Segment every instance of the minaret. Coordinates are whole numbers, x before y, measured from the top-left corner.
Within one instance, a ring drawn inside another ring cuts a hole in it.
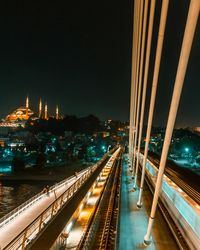
[[[26,102],[26,119],[28,119],[28,115],[29,103],[29,97],[27,95]]]
[[[42,101],[40,97],[39,106],[39,118],[41,118],[42,114]]]
[[[59,109],[57,104],[56,109],[56,118],[58,121],[59,117]]]
[[[48,118],[48,107],[46,102],[45,107],[45,112],[44,119],[47,120]]]

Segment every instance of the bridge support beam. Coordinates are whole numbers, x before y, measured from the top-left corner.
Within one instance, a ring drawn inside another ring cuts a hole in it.
[[[134,124],[134,109],[135,91],[135,83],[134,79],[135,73],[135,59],[134,59],[136,56],[136,42],[135,44],[136,38],[136,26],[137,14],[136,10],[137,2],[136,0],[134,3],[134,8],[133,23],[133,27],[132,46],[132,59],[131,78],[131,86],[130,105],[130,113],[129,132],[129,156],[132,163],[133,149],[133,142],[134,130],[133,132]],[[132,165],[131,166],[132,168]]]
[[[138,141],[137,154],[138,154],[140,150],[140,146],[142,134],[143,125],[144,115],[145,106],[146,94],[147,85],[149,66],[150,57],[151,47],[152,38],[153,28],[154,19],[155,5],[156,0],[152,0],[151,4],[149,21],[148,32],[147,41],[146,56],[145,60],[144,77],[143,86],[142,99],[141,110],[139,126],[139,134]],[[136,163],[135,178],[134,184],[134,188],[136,188],[137,177],[138,167],[138,163]],[[138,157],[137,158],[138,160]]]
[[[139,76],[139,86],[143,85],[142,84],[142,75],[143,71],[144,57],[145,42],[146,38],[146,33],[147,19],[148,9],[149,1],[147,0],[145,2],[144,9],[143,26],[142,33],[142,37],[141,54],[141,60]],[[139,119],[139,115],[140,101],[139,101],[137,106],[138,110],[137,115],[138,115],[137,119]],[[136,182],[137,177],[136,177],[135,182],[133,183],[137,183]],[[138,140],[136,140],[135,145],[137,141]],[[135,188],[135,184],[134,185],[134,189]],[[137,166],[136,169],[137,171]],[[134,175],[133,178],[134,180]]]
[[[190,53],[193,41],[195,31],[198,19],[200,8],[200,0],[191,0],[186,24],[180,56],[178,66],[174,87],[170,108],[167,125],[166,130],[164,141],[161,157],[157,180],[155,190],[152,207],[148,225],[147,232],[144,238],[144,243],[148,245],[151,241],[150,237],[153,224],[155,217],[156,210],[158,202],[159,195],[164,171],[170,144],[177,113],[178,108],[183,85],[187,67]]]
[[[136,149],[138,133],[139,118],[140,108],[141,92],[142,86],[142,82],[140,78],[139,80],[139,76],[141,71],[143,61],[141,59],[141,40],[142,32],[143,16],[144,2],[145,1],[141,0],[140,3],[139,19],[138,40],[138,49],[136,61],[136,76],[135,80],[137,88],[137,98],[135,98],[135,126],[134,143],[134,147],[133,164],[132,162],[133,168],[133,173],[134,175],[135,165],[136,153]]]
[[[139,32],[139,28],[140,10],[140,0],[134,2],[137,4],[135,5],[136,17],[137,15],[136,19],[135,30],[133,30],[133,33],[135,33],[135,57],[133,58],[134,62],[134,67],[135,65],[133,76],[134,74],[133,82],[134,80],[134,93],[133,100],[134,104],[133,115],[133,127],[132,144],[132,155],[131,160],[132,172],[133,175],[134,171],[134,166],[135,148],[135,140],[137,127],[136,122],[136,112],[138,92],[138,88],[137,73],[138,66],[137,64],[137,60],[139,51],[138,46],[139,48],[139,38],[138,40]]]
[[[147,129],[145,146],[144,155],[142,166],[142,174],[141,178],[139,196],[137,204],[138,208],[141,208],[142,204],[142,196],[144,181],[146,164],[148,152],[148,148],[149,144],[151,131],[153,118],[154,109],[156,96],[158,79],[160,67],[161,57],[163,45],[163,44],[166,22],[168,10],[169,0],[163,0],[161,13],[159,29],[158,36],[156,54],[153,78],[151,95],[150,102],[149,112]],[[137,159],[137,168],[139,163],[139,159]]]

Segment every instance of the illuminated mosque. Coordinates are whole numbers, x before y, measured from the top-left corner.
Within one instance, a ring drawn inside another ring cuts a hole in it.
[[[26,104],[25,106],[21,106],[8,115],[6,116],[5,121],[10,122],[25,121],[29,119],[35,120],[38,119],[44,119],[48,120],[49,116],[48,115],[48,108],[47,103],[45,103],[44,110],[44,112],[43,113],[42,106],[42,101],[40,98],[39,105],[38,114],[33,111],[29,106],[29,97],[27,96],[26,100]],[[56,107],[55,114],[54,118],[59,119],[59,110],[57,105]]]

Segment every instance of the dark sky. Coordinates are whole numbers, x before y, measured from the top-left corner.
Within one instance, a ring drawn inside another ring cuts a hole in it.
[[[0,118],[18,106],[24,103],[25,97],[29,93],[31,106],[37,110],[37,103],[40,97],[49,104],[49,108],[52,113],[57,103],[63,114],[74,114],[82,116],[92,113],[103,119],[109,118],[125,120],[129,120],[129,114],[131,54],[132,24],[132,1],[128,0],[76,1],[59,0],[55,1],[40,0],[36,1],[2,0],[0,4],[0,29],[1,33],[0,46],[0,81],[1,87],[0,110]],[[154,125],[163,125],[166,120],[175,73],[186,16],[189,0],[177,0],[170,4],[170,13],[167,28],[167,37],[164,48],[164,59],[161,66],[155,121]],[[199,102],[200,85],[199,81],[200,61],[200,46],[198,42],[200,37],[200,30],[198,26],[184,88],[177,124],[183,126],[189,125],[195,126],[200,125],[199,108]],[[159,12],[159,5],[158,3],[155,24],[158,24]],[[154,44],[156,35],[156,27],[154,33]],[[148,81],[151,82],[151,73]],[[152,63],[154,58],[152,55]]]

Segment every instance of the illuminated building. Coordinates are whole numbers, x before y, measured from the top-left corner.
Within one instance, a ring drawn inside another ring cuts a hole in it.
[[[29,107],[29,99],[27,95],[26,102],[26,119],[30,118],[29,117],[28,111]]]
[[[27,95],[25,106],[21,106],[16,109],[6,116],[6,118],[2,121],[4,122],[0,122],[0,127],[17,127],[22,125],[22,123],[25,124],[25,122],[29,119],[35,120],[36,119],[41,118],[48,120],[49,116],[48,115],[48,109],[47,102],[44,107],[44,112],[42,109],[42,100],[40,97],[39,104],[38,114],[36,113],[31,109],[30,110],[29,102],[29,98]],[[57,104],[56,109],[56,113],[54,117],[55,118],[58,120],[60,118],[59,115],[59,109]]]
[[[58,121],[59,117],[59,113],[58,104],[56,107],[56,118]]]
[[[40,97],[39,108],[39,118],[43,117],[42,116],[42,101]]]
[[[13,122],[21,120],[28,120],[30,116],[31,117],[34,116],[34,112],[29,108],[29,99],[27,95],[26,102],[26,106],[21,106],[15,110],[10,114],[6,117],[6,121]]]
[[[48,117],[48,107],[46,102],[45,106],[45,110],[44,119],[46,119],[47,121]]]
[[[5,118],[5,122],[0,125],[4,126],[13,127],[10,123],[16,123],[21,121],[25,121],[29,119],[30,117],[34,119],[37,118],[37,117],[33,111],[29,107],[29,98],[27,95],[26,100],[26,104],[25,106],[21,106],[16,109],[6,116],[8,117]],[[19,125],[18,123],[17,125]]]

